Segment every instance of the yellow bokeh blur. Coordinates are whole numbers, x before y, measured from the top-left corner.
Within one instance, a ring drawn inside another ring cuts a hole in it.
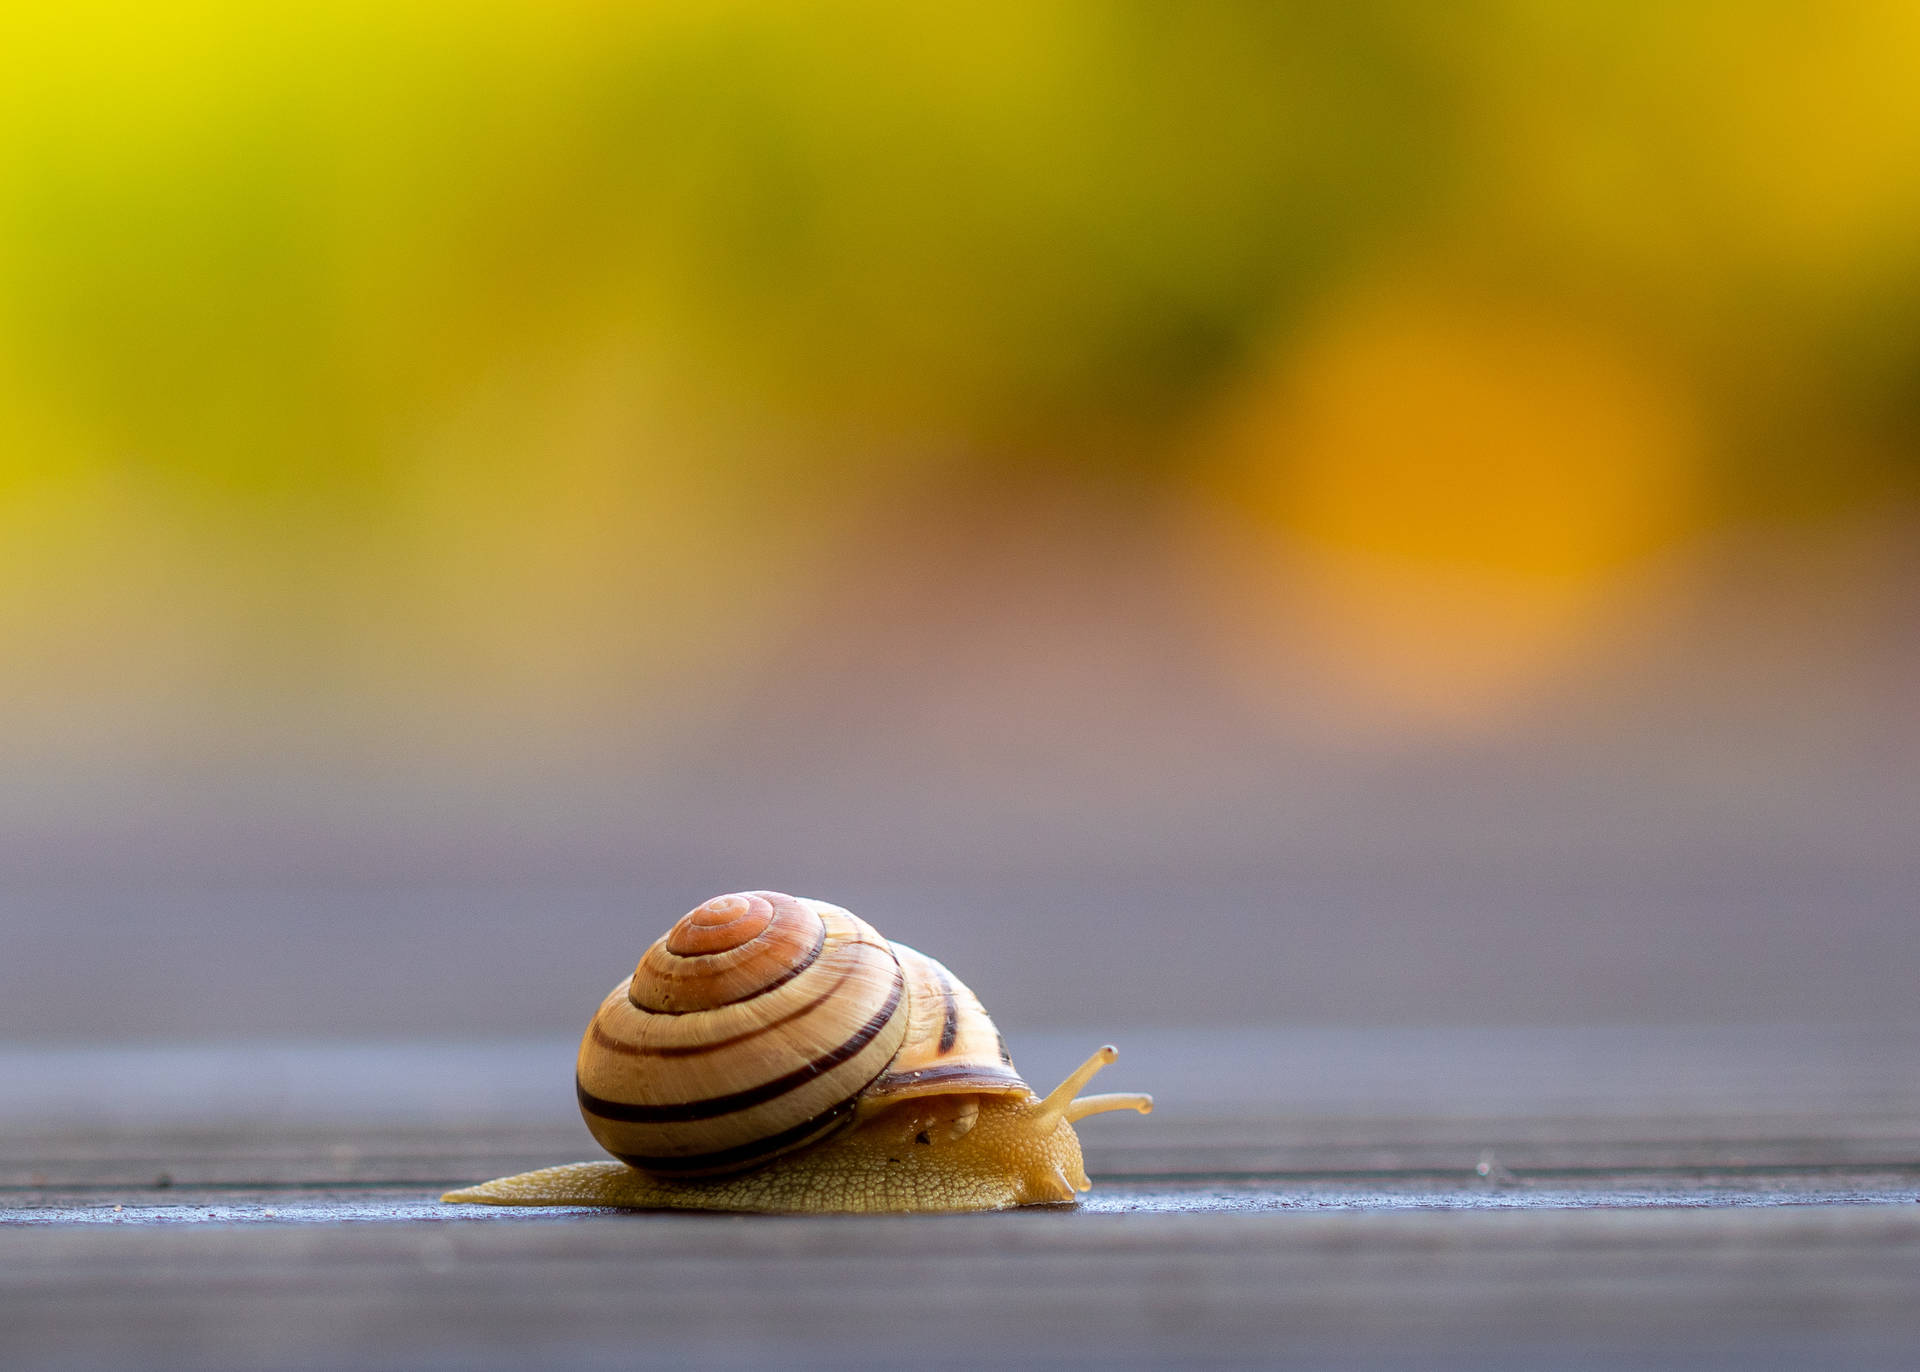
[[[1188,538],[1163,575],[1194,621],[1220,625],[1212,669],[1271,701],[1299,684],[1258,642],[1309,640],[1348,709],[1400,724],[1497,720],[1574,660],[1648,563],[1744,521],[1891,508],[1913,499],[1920,290],[1920,17],[1905,3],[1618,5],[1306,6],[715,4],[132,4],[85,0],[0,18],[0,614],[11,748],[205,749],[252,717],[267,731],[524,736],[534,750],[618,728],[674,730],[690,699],[722,693],[796,625],[834,620],[834,553],[953,475],[1015,503],[1030,469],[1210,536]]]

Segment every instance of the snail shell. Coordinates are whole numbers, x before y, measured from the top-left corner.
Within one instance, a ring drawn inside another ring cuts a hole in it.
[[[700,1176],[746,1169],[811,1143],[850,1122],[858,1111],[934,1094],[1026,1095],[1029,1088],[1012,1068],[1003,1040],[973,993],[933,958],[882,938],[869,924],[838,905],[757,890],[717,897],[694,909],[645,952],[632,976],[607,995],[584,1036],[577,1063],[577,1095],[589,1129],[606,1150],[633,1168],[661,1175]]]

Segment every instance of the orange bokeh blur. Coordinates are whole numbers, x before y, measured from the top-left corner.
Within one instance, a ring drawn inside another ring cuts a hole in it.
[[[1488,727],[1574,659],[1602,626],[1623,574],[1699,528],[1707,463],[1701,424],[1678,380],[1601,329],[1524,305],[1406,277],[1377,281],[1334,301],[1234,396],[1206,457],[1196,542],[1232,541],[1233,550],[1194,548],[1224,605],[1223,632],[1252,684],[1299,681],[1278,664],[1289,659],[1324,681],[1314,704],[1353,725],[1371,715],[1391,733],[1413,726]]]

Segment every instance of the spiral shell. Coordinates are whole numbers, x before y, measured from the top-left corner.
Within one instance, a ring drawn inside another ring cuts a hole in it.
[[[941,1092],[1027,1093],[980,1001],[934,959],[882,938],[870,925],[837,905],[759,890],[717,897],[691,911],[645,952],[632,976],[607,996],[587,1029],[577,1063],[577,1094],[589,1129],[606,1150],[637,1170],[696,1177],[748,1168],[818,1140],[866,1110]]]

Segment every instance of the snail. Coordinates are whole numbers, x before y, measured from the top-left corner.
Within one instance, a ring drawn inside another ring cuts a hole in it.
[[[884,937],[841,906],[765,890],[718,896],[695,908],[645,951],[633,975],[608,994],[585,1031],[577,1062],[576,1092],[589,1131],[615,1159],[546,1168],[450,1192],[442,1200],[507,1205],[570,1205],[813,1213],[982,1210],[1072,1201],[1090,1187],[1073,1123],[1099,1112],[1153,1107],[1145,1094],[1077,1095],[1117,1051],[1104,1046],[1043,1099],[1015,1072],[1003,1039],[974,995],[936,960]]]

